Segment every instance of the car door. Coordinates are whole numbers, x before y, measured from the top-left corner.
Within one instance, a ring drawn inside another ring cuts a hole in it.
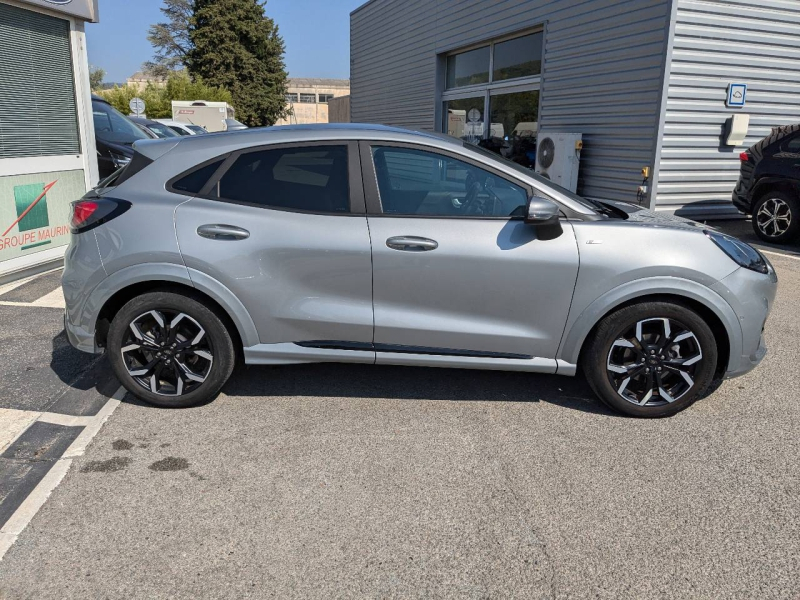
[[[377,359],[381,363],[381,351],[507,358],[546,358],[552,368],[568,314],[579,263],[576,239],[570,223],[563,221],[558,236],[525,223],[523,217],[530,189],[522,182],[479,161],[431,147],[379,142],[360,142],[370,231],[373,243],[373,294]]]
[[[176,232],[186,267],[211,277],[232,291],[245,306],[256,326],[262,344],[318,344],[324,346],[340,340],[371,346],[373,333],[371,255],[356,142],[328,142],[270,146],[242,151],[202,165],[170,184],[172,191],[190,194],[202,184],[202,191],[175,211]]]

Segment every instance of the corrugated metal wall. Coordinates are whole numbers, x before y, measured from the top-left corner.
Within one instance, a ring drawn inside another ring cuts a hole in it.
[[[730,201],[739,173],[738,155],[745,149],[768,134],[773,126],[800,123],[800,2],[792,0],[678,0],[677,16],[674,28],[674,48],[669,78],[668,99],[656,199],[659,208],[677,209],[684,206],[686,215],[696,211],[708,214],[733,211]],[[736,148],[721,146],[724,120],[737,111],[751,114],[749,134],[744,145]],[[730,109],[725,106],[728,83],[747,83],[748,87],[746,108]]]
[[[437,54],[474,43],[546,23],[546,32],[540,125],[544,129],[583,133],[585,145],[580,167],[579,192],[587,196],[636,201],[641,168],[654,162],[671,0],[389,0],[374,0],[351,15],[351,102],[353,122],[374,122],[428,130],[435,129]]]

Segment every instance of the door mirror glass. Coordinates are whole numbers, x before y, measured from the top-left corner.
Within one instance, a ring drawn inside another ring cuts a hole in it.
[[[559,206],[552,201],[541,197],[533,196],[528,202],[525,221],[528,223],[536,223],[541,224],[558,219],[560,212]]]

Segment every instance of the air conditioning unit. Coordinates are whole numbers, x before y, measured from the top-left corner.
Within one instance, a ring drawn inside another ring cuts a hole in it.
[[[568,133],[554,133],[541,130],[538,135],[536,154],[536,172],[557,184],[573,192],[577,191],[578,176],[580,155],[583,146],[582,134]]]

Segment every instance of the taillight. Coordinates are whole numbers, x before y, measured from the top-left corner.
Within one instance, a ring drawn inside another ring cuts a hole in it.
[[[749,162],[750,158],[750,155],[746,152],[742,152],[740,155],[740,160],[743,162]]]
[[[114,199],[94,199],[90,200],[80,200],[72,203],[72,215],[70,223],[70,229],[72,233],[78,234],[89,230],[111,220],[127,211],[131,206],[130,202]]]

